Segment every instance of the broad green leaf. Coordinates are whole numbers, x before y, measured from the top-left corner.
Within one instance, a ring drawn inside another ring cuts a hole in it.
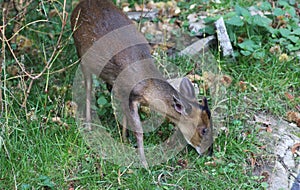
[[[285,28],[280,28],[279,30],[280,34],[284,37],[288,37],[290,35],[291,31]]]
[[[257,51],[259,52],[254,52],[253,57],[257,59],[260,59],[265,57],[265,52],[261,51]]]
[[[235,26],[243,26],[244,24],[243,20],[239,17],[241,16],[235,16],[226,21],[226,25],[227,24]]]
[[[293,44],[289,44],[285,47],[290,51],[293,51],[294,47],[294,45]]]
[[[261,188],[262,187],[265,189],[267,189],[269,186],[270,185],[266,182],[262,182],[261,184]]]
[[[296,1],[294,0],[289,0],[289,4],[291,5],[295,5]]]
[[[240,50],[242,51],[240,51],[242,55],[247,56],[251,55],[253,53],[249,51]]]
[[[289,6],[288,2],[283,0],[279,0],[281,1],[278,1],[278,5],[283,6],[284,7]]]
[[[288,6],[286,9],[287,13],[291,16],[293,17],[297,16],[296,13],[296,11],[294,7]]]
[[[272,22],[272,20],[266,17],[263,17],[259,15],[254,15],[253,18],[253,24],[264,27],[268,28]]]
[[[249,11],[250,10],[245,9],[247,8],[240,7],[238,4],[236,7],[235,5],[235,10],[237,13],[237,14],[246,18],[252,17],[251,16],[251,15]]]
[[[215,27],[213,26],[208,26],[204,28],[199,30],[199,32],[205,33],[211,35],[215,34]]]
[[[214,17],[207,17],[203,19],[206,24],[212,23],[219,19],[220,17],[221,16],[218,16]]]
[[[300,28],[298,28],[294,30],[293,31],[291,34],[298,35],[300,35]]]
[[[237,13],[235,12],[229,12],[227,13],[223,16],[224,20],[227,20],[231,18],[232,17],[237,16]]]
[[[247,40],[237,45],[239,46],[239,47],[245,50],[253,52],[254,51],[260,47],[252,40]]]
[[[260,10],[267,11],[272,9],[272,8],[271,4],[269,2],[265,1],[258,7]]]
[[[293,35],[290,35],[286,37],[294,43],[297,43],[299,41],[299,37]]]
[[[108,103],[108,102],[104,96],[100,96],[97,100],[97,103],[100,105],[104,105]]]
[[[273,13],[275,17],[276,16],[281,16],[285,14],[285,11],[279,8],[275,8]]]
[[[286,48],[290,51],[296,51],[300,49],[300,46],[295,45],[291,44],[287,45]]]

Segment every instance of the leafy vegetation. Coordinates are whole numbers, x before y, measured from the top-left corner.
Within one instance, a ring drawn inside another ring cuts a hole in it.
[[[257,112],[268,112],[285,118],[286,110],[295,110],[295,105],[299,105],[299,98],[292,102],[285,98],[285,92],[297,97],[300,93],[300,76],[299,53],[300,46],[299,7],[294,1],[277,1],[274,7],[268,2],[226,0],[219,4],[203,0],[200,7],[191,9],[191,5],[199,4],[199,0],[192,0],[188,2],[178,2],[181,12],[179,17],[184,23],[187,15],[193,12],[203,10],[217,10],[216,14],[205,19],[208,24],[223,15],[235,52],[235,60],[220,56],[218,50],[214,53],[222,72],[232,77],[232,83],[228,90],[228,107],[225,126],[216,137],[214,145],[215,154],[211,157],[199,157],[195,150],[188,146],[177,155],[161,165],[151,167],[149,170],[127,166],[118,166],[104,159],[95,151],[88,146],[77,127],[71,95],[74,75],[78,67],[78,59],[72,38],[72,30],[68,19],[76,1],[65,0],[47,1],[31,1],[20,10],[9,8],[9,12],[1,11],[1,53],[0,60],[2,64],[1,77],[1,92],[0,167],[0,189],[145,189],[208,189],[266,189],[268,185],[260,175],[253,175],[251,163],[253,156],[260,153],[261,145],[257,139],[258,129],[247,122]],[[118,140],[120,132],[111,108],[110,95],[105,84],[95,81],[97,105],[94,109],[113,136]],[[164,140],[175,129],[172,124],[165,122],[162,127],[144,136],[147,145]],[[184,59],[175,59],[174,62],[184,74],[193,73],[202,74]],[[270,13],[265,16],[258,14],[252,17],[248,7],[254,5],[259,12]],[[129,140],[134,144],[133,134],[130,133]],[[133,1],[128,1],[133,5]]]

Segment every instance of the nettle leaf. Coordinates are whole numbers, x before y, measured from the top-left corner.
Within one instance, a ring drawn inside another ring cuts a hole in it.
[[[244,25],[244,23],[242,19],[241,20],[240,16],[235,16],[226,21],[226,25],[227,24],[235,26],[240,26],[240,27]]]
[[[300,48],[299,44],[298,46],[296,45],[289,44],[287,47],[288,50],[291,51],[298,51]]]
[[[288,38],[288,39],[294,43],[297,43],[299,41],[299,37],[298,37],[294,35],[290,35],[286,37]]]
[[[102,106],[108,103],[108,102],[104,96],[100,96],[97,100],[98,105],[102,105]]]
[[[295,8],[290,6],[287,6],[286,8],[286,12],[291,16],[293,17],[297,16]]]
[[[252,52],[248,51],[241,50],[240,53],[245,56],[248,56],[252,54]]]
[[[291,5],[295,5],[296,1],[294,0],[289,0],[289,4]]]
[[[298,28],[294,30],[293,31],[291,34],[298,35],[300,35],[300,28]]]
[[[217,17],[207,17],[203,19],[206,24],[209,24],[214,22],[220,18],[220,16],[215,16]]]
[[[294,51],[295,46],[293,44],[289,44],[286,46],[286,50],[287,49],[290,51]]]
[[[289,42],[288,41],[286,38],[281,38],[280,37],[279,42],[281,45],[287,45],[291,43]]]
[[[233,27],[227,27],[227,31],[229,38],[231,41],[232,43],[233,41],[236,46],[236,35],[234,31]]]
[[[278,34],[278,30],[271,27],[267,27],[267,29],[272,35],[272,37],[276,37]]]
[[[247,20],[247,18],[251,18],[251,15],[250,11],[245,8],[241,7],[237,5],[236,7],[235,5],[235,10],[237,14],[246,18]]]
[[[226,20],[232,17],[237,16],[237,13],[235,12],[230,12],[226,13],[223,17],[225,21]]]
[[[253,18],[253,23],[256,25],[268,28],[272,22],[272,20],[266,17],[263,17],[259,15],[254,15]]]
[[[264,2],[258,7],[260,10],[267,11],[272,9],[272,7],[270,3],[266,1]]]
[[[211,25],[208,25],[208,26],[199,30],[199,32],[204,33],[211,35],[215,34],[216,30],[215,32],[215,27]]]
[[[252,40],[245,40],[245,41],[237,45],[240,47],[240,48],[248,51],[253,52],[260,47]]]
[[[285,28],[280,28],[279,30],[280,34],[284,37],[288,37],[290,35],[291,31]]]
[[[279,8],[275,8],[273,13],[275,17],[276,16],[281,16],[285,14],[285,11]]]
[[[253,57],[256,59],[260,59],[265,57],[265,52],[261,51],[257,51],[259,52],[254,52]]]
[[[284,7],[289,6],[288,2],[284,1],[285,0],[280,0],[279,2],[278,0],[278,5],[279,5]]]

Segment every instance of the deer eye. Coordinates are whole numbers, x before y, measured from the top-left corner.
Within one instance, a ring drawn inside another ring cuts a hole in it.
[[[208,128],[202,128],[201,131],[201,135],[203,136],[207,134],[208,130]]]

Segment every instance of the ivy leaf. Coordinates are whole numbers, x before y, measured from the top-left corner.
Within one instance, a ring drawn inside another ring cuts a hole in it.
[[[288,37],[290,35],[291,31],[285,28],[280,28],[279,30],[280,34],[284,37]]]
[[[226,21],[226,25],[227,24],[235,26],[240,26],[240,27],[244,25],[244,23],[242,19],[238,16],[235,16]]]

